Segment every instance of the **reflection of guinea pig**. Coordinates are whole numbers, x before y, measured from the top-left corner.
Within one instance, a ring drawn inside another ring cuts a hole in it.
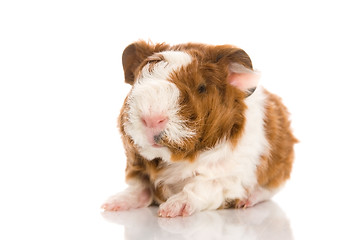
[[[123,64],[125,76],[125,82],[131,84],[132,88],[125,101],[119,117],[119,126],[123,140],[127,157],[126,179],[129,186],[126,190],[110,198],[102,207],[106,210],[123,210],[148,206],[153,203],[160,204],[158,216],[165,217],[186,216],[202,210],[235,207],[249,207],[261,201],[271,198],[290,176],[294,156],[293,145],[297,141],[291,133],[287,110],[278,97],[258,86],[259,74],[254,71],[249,56],[241,49],[228,45],[215,46],[191,43],[172,46],[164,44],[149,44],[143,41],[138,41],[128,46],[123,53]]]
[[[272,201],[267,201],[248,209],[232,210],[228,209],[224,209],[216,211],[204,211],[187,218],[156,218],[157,207],[144,208],[127,211],[114,212],[108,211],[103,212],[102,215],[108,221],[124,226],[124,239],[128,240],[151,239],[157,240],[206,239],[218,239],[227,240],[236,239],[259,240],[289,240],[294,239],[289,220],[283,211],[277,204]]]

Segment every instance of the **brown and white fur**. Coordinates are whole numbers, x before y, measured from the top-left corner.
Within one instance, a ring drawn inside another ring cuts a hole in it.
[[[190,43],[173,46],[165,44],[150,44],[143,41],[138,41],[128,46],[123,53],[123,64],[126,83],[131,84],[132,88],[125,101],[118,120],[127,158],[126,179],[129,186],[125,191],[110,197],[102,207],[106,210],[113,211],[144,207],[154,204],[159,204],[159,217],[187,216],[199,211],[210,209],[250,207],[273,196],[290,176],[294,155],[293,145],[297,142],[291,131],[288,111],[277,96],[258,86],[259,74],[253,70],[250,58],[242,49],[229,45],[216,46]]]

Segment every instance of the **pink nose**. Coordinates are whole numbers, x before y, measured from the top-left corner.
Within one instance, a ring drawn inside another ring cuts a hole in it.
[[[164,129],[168,121],[168,117],[163,115],[153,115],[149,116],[143,116],[142,118],[142,122],[147,128],[160,129]]]

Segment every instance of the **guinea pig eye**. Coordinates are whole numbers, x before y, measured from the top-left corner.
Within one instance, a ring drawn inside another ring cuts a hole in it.
[[[206,92],[206,86],[203,84],[202,84],[198,87],[197,91],[198,89],[198,93],[202,94],[202,93]]]

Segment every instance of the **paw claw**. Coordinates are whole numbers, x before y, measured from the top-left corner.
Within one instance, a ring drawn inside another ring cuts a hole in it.
[[[251,207],[253,205],[251,201],[249,199],[245,200],[241,200],[237,199],[236,200],[234,207],[234,208],[238,209],[242,209],[240,208],[245,209]]]

